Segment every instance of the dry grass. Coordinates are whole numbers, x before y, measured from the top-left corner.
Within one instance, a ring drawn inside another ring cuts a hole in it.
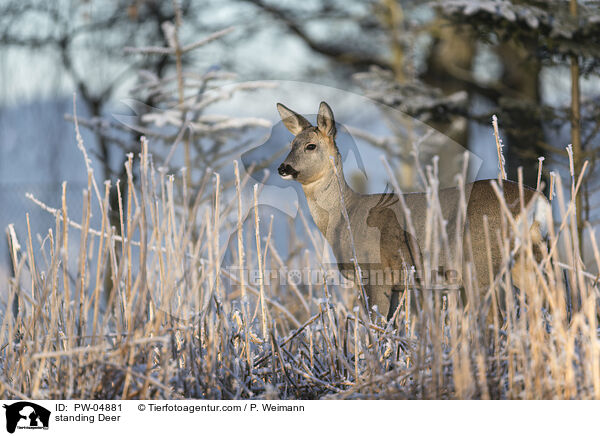
[[[421,311],[416,313],[404,297],[393,320],[369,319],[356,301],[357,288],[346,290],[323,283],[307,288],[254,285],[243,280],[228,287],[229,273],[221,262],[219,235],[225,225],[233,227],[235,263],[260,272],[285,266],[306,265],[306,249],[319,253],[320,236],[306,226],[308,242],[291,239],[291,257],[283,260],[273,244],[271,230],[265,234],[255,225],[252,235],[244,235],[241,191],[249,180],[236,178],[233,188],[225,189],[217,175],[191,197],[184,174],[179,181],[155,170],[143,140],[138,175],[134,184],[133,156],[127,162],[128,178],[120,204],[120,236],[108,224],[108,183],[101,193],[90,169],[81,220],[68,215],[65,187],[60,211],[41,205],[56,216],[56,225],[36,248],[31,233],[20,237],[9,227],[8,236],[14,270],[0,332],[0,397],[44,399],[85,398],[97,399],[196,398],[225,399],[256,398],[414,398],[506,398],[600,398],[600,368],[598,340],[598,278],[585,272],[575,250],[577,234],[573,203],[564,201],[560,178],[554,178],[561,221],[552,229],[542,261],[536,262],[530,236],[508,214],[501,229],[483,228],[489,237],[508,242],[510,234],[519,234],[521,246],[502,244],[505,262],[491,289],[481,293],[467,276],[464,302],[453,293],[435,293],[425,300]],[[436,230],[427,250],[434,251],[444,240],[444,230],[436,205],[435,168],[426,174],[432,197],[427,219]],[[511,284],[510,268],[517,257],[536,269],[525,290],[517,291]],[[481,307],[501,306],[490,325]],[[101,229],[90,229],[91,211],[101,216]],[[592,231],[591,244],[600,267],[600,256]],[[80,242],[77,252],[68,242],[74,238]],[[259,212],[248,217],[257,224]]]

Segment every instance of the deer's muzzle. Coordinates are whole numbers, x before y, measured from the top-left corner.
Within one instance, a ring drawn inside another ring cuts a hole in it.
[[[298,170],[297,172],[291,165],[282,163],[278,168],[278,172],[282,178],[286,179],[293,178],[297,178],[298,174]]]

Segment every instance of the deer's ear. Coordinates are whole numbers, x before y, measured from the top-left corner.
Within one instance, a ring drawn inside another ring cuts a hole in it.
[[[321,102],[319,108],[317,119],[317,126],[320,131],[326,136],[335,137],[336,133],[335,121],[332,110],[326,102]]]
[[[311,126],[310,122],[301,115],[291,110],[282,104],[277,102],[277,108],[281,118],[283,122],[286,127],[293,135],[297,135],[301,132],[307,128]]]

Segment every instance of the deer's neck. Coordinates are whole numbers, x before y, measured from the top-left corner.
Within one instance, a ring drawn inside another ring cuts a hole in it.
[[[356,201],[357,194],[348,186],[344,177],[341,165],[337,166],[337,176],[332,170],[325,176],[316,181],[302,186],[306,196],[308,205],[312,216],[319,229],[326,238],[331,233],[332,227],[345,222],[343,214],[343,208],[345,205],[346,210],[350,210]]]

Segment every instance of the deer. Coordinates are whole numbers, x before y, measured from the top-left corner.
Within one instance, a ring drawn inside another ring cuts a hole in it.
[[[357,275],[372,270],[390,272],[404,271],[413,266],[424,277],[423,251],[427,235],[426,216],[428,204],[427,193],[401,193],[361,194],[354,191],[345,180],[341,156],[335,141],[337,131],[333,111],[326,102],[320,102],[316,126],[312,125],[305,117],[277,102],[277,109],[284,125],[294,136],[289,154],[277,169],[283,179],[300,182],[314,223],[330,245],[340,271],[346,278],[354,281],[361,280],[364,290],[363,303],[368,312],[374,311],[390,320],[398,304],[397,292],[402,290],[403,275],[393,274],[390,280],[369,280]],[[479,289],[486,289],[490,284],[490,278],[499,271],[502,261],[502,254],[496,237],[486,238],[483,225],[485,215],[490,229],[498,229],[502,224],[501,204],[489,179],[464,184],[464,192],[469,193],[465,216],[465,228],[469,229],[469,249]],[[510,213],[517,220],[526,220],[533,243],[541,244],[548,232],[550,204],[540,191],[523,186],[523,202],[526,206],[522,212],[519,184],[504,179],[501,191]],[[439,191],[439,203],[449,230],[457,223],[458,207],[462,193],[458,188],[446,188]],[[457,238],[464,236],[459,232],[448,232],[448,252],[440,253],[439,259],[452,258],[458,270],[449,268],[460,277],[464,276],[466,250],[457,250]],[[492,275],[488,268],[488,249],[486,244],[491,244]],[[513,268],[516,278],[520,264],[516,261]],[[413,223],[407,220],[407,208]]]

